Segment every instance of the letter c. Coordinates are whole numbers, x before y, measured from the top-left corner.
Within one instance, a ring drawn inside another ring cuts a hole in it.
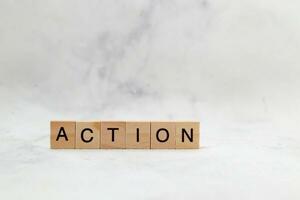
[[[84,137],[84,133],[87,131],[90,131],[88,132],[93,133],[93,132],[90,128],[86,128],[82,130],[81,133],[81,139],[83,142],[88,143],[92,141],[93,139],[92,135],[89,139],[86,140]]]

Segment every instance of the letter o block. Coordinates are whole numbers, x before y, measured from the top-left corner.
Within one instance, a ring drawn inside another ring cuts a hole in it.
[[[151,122],[151,149],[175,149],[175,123],[173,122]]]
[[[76,122],[74,121],[51,121],[50,124],[50,128],[51,132],[50,137],[50,145],[52,149],[74,149],[75,147],[75,136]]]
[[[79,149],[96,149],[100,148],[100,122],[76,122],[76,148]]]

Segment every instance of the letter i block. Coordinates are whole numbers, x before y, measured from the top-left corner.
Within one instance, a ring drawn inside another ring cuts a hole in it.
[[[150,122],[126,122],[126,148],[131,149],[150,149]]]
[[[100,148],[100,122],[76,122],[76,148],[79,149],[96,149]]]
[[[74,121],[51,121],[50,126],[51,131],[50,138],[51,136],[50,140],[51,144],[50,144],[52,149],[71,149],[75,148],[75,138],[76,122]]]
[[[125,138],[126,136],[125,132],[126,126],[126,122],[101,122],[101,131],[100,138],[101,144],[100,148],[107,149],[121,149],[126,147],[126,142]]]
[[[195,149],[199,148],[199,142],[200,132],[199,126],[200,128],[200,123],[198,122],[177,122],[176,125],[176,149]]]
[[[175,149],[175,122],[151,122],[151,149]]]

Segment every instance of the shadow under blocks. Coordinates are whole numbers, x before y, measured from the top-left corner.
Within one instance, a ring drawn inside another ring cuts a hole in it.
[[[198,149],[200,145],[200,123],[191,121],[166,122],[166,121],[149,122],[145,121],[50,121],[50,145],[52,149]]]

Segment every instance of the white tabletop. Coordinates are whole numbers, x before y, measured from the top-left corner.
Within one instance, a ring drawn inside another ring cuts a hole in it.
[[[251,200],[255,199],[300,200],[300,131],[299,124],[300,102],[300,67],[300,38],[299,1],[262,0],[200,0],[179,0],[93,1],[52,0],[36,1],[22,1],[0,0],[0,199],[18,200],[23,199],[125,199],[194,199]],[[60,120],[190,120],[201,122],[201,149],[197,150],[53,150],[49,148],[50,138],[49,121]]]

